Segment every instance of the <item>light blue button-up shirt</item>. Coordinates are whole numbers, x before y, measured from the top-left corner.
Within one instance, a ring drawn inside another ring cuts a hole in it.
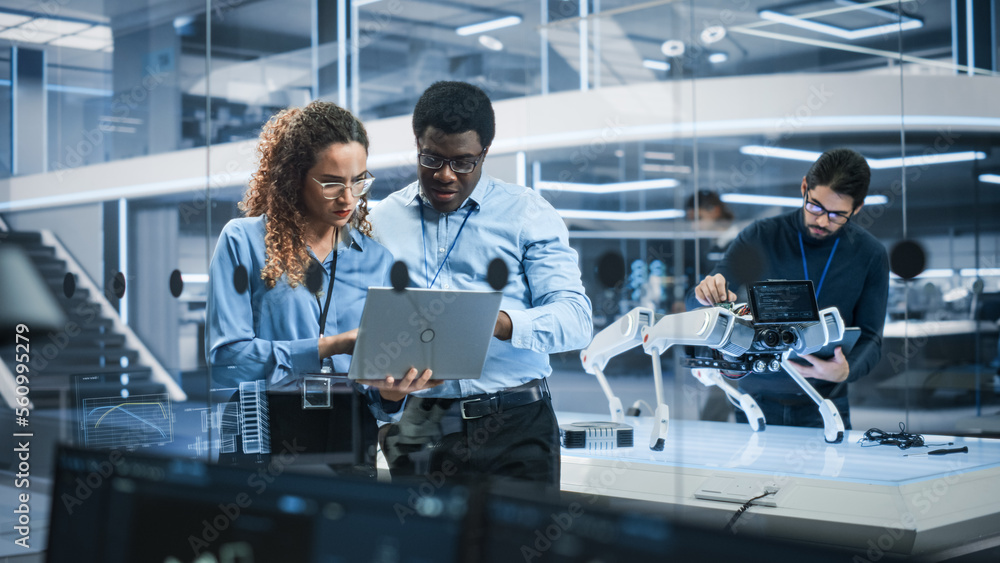
[[[577,252],[569,246],[567,227],[553,207],[536,192],[525,187],[503,182],[484,175],[462,207],[450,213],[440,213],[422,200],[417,182],[392,194],[373,208],[369,218],[373,225],[374,238],[407,265],[413,287],[427,287],[437,274],[434,289],[492,291],[487,281],[488,264],[495,258],[503,258],[510,272],[509,281],[504,289],[501,307],[512,319],[513,333],[510,341],[492,339],[481,378],[450,381],[425,392],[421,396],[460,397],[510,388],[550,375],[549,354],[584,348],[589,344],[592,334],[592,307],[582,284]],[[460,235],[459,231],[471,205],[472,211]],[[455,342],[455,354],[462,354],[462,342]],[[423,222],[419,211],[423,205]]]
[[[265,379],[273,386],[282,386],[294,383],[298,375],[321,370],[318,345],[321,298],[324,303],[334,253],[325,258],[321,295],[317,296],[302,284],[292,289],[284,275],[270,290],[259,275],[265,264],[265,217],[232,219],[222,230],[210,267],[210,283],[208,287],[208,340],[215,384],[234,385],[242,381]],[[348,243],[340,242],[337,247],[338,258],[333,297],[330,304],[324,335],[333,335],[358,328],[368,287],[389,285],[389,273],[394,259],[385,248],[351,228]],[[241,294],[234,290],[234,271],[241,265],[246,268],[249,277],[247,291]],[[351,355],[334,355],[332,359],[334,372],[347,373]],[[369,389],[372,400],[377,399],[377,393]]]

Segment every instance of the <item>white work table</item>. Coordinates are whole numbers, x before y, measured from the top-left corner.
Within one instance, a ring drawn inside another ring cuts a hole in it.
[[[722,530],[743,502],[768,490],[777,491],[755,502],[734,524],[734,531],[851,549],[881,558],[881,553],[903,555],[955,555],[1000,544],[1000,440],[924,435],[930,447],[902,450],[895,446],[862,447],[858,442],[864,430],[851,430],[840,444],[826,444],[821,429],[771,426],[756,434],[745,424],[671,419],[664,451],[656,452],[648,449],[652,418],[628,418],[627,423],[635,428],[635,446],[601,451],[562,448],[562,490],[658,502],[684,522]],[[608,419],[599,415],[557,412],[560,424]],[[903,457],[907,455],[968,445],[969,452],[937,456]]]

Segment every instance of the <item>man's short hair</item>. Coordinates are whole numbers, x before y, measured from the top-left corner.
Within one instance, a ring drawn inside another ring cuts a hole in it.
[[[859,153],[851,149],[842,148],[825,151],[810,168],[806,176],[807,189],[811,190],[817,186],[827,186],[836,193],[848,196],[852,198],[855,210],[863,203],[868,193],[871,173],[870,168],[865,158]]]
[[[481,144],[484,148],[491,145],[495,135],[495,115],[489,98],[483,90],[471,84],[454,81],[440,81],[431,85],[422,95],[416,105],[413,113],[412,124],[415,137],[420,138],[428,127],[432,126],[447,134],[463,133],[469,131],[475,131],[478,135]]]

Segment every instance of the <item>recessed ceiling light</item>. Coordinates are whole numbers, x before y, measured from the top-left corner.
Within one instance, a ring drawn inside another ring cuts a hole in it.
[[[1000,175],[996,174],[981,174],[978,179],[982,182],[1000,184]]]
[[[475,24],[460,27],[456,29],[456,33],[461,36],[465,36],[477,34],[517,25],[522,21],[521,17],[512,15]]]
[[[504,46],[502,42],[498,39],[489,35],[479,35],[478,41],[482,46],[490,50],[495,51],[499,51],[503,50]]]
[[[708,59],[710,63],[716,64],[720,64],[728,60],[728,54],[724,52],[716,52],[709,55]]]
[[[179,30],[187,26],[191,25],[194,21],[194,16],[178,16],[173,21],[173,26],[175,30]]]
[[[642,65],[646,68],[653,70],[662,71],[669,71],[671,67],[669,62],[651,59],[644,59]]]
[[[661,52],[668,57],[678,57],[684,54],[686,48],[684,42],[674,39],[665,41],[661,46]]]
[[[701,40],[706,45],[715,43],[722,40],[726,35],[726,30],[724,26],[718,25],[714,25],[705,28],[700,34]]]

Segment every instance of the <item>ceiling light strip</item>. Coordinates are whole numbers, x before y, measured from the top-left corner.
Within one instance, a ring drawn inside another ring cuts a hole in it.
[[[761,10],[758,14],[761,18],[808,30],[835,36],[847,40],[852,40],[869,37],[883,33],[887,34],[923,27],[923,21],[915,19],[909,19],[902,22],[886,24],[854,30],[850,30],[836,26],[812,21],[808,15],[791,15],[769,10]]]
[[[582,219],[601,220],[625,222],[654,220],[675,219],[680,218],[685,216],[685,212],[677,209],[673,209],[646,211],[622,212],[590,210],[581,210],[557,209],[557,212],[565,219]]]
[[[656,0],[648,2],[625,6],[618,8],[603,10],[597,13],[591,13],[586,16],[578,16],[552,21],[537,27],[538,29],[543,30],[553,27],[575,24],[582,20],[587,20],[599,18],[609,18],[619,15],[648,9],[680,2],[682,0]]]
[[[898,168],[904,166],[920,166],[949,163],[964,162],[985,159],[986,153],[978,151],[962,151],[964,152],[913,155],[902,157],[876,158],[866,158],[871,169],[885,169]],[[754,145],[748,145],[740,148],[742,154],[808,162],[813,162],[821,156],[821,152]]]
[[[777,40],[857,53],[880,57],[896,61],[900,60],[921,65],[987,76],[1000,75],[1000,73],[985,69],[971,68],[966,65],[959,65],[951,63],[907,55],[894,52],[834,42],[806,38],[785,34],[751,29],[745,26],[729,28],[731,33],[739,33]]]
[[[771,196],[755,194],[727,193],[720,196],[721,201],[728,203],[758,205],[774,206],[795,208],[803,206],[803,199],[799,197]],[[888,203],[888,197],[884,195],[870,195],[865,198],[865,205],[883,205]]]
[[[534,189],[561,192],[569,192],[595,194],[606,194],[632,191],[671,188],[678,187],[679,181],[672,179],[658,179],[652,180],[598,184],[575,183],[546,181],[535,182]]]
[[[520,16],[512,15],[505,17],[460,27],[456,28],[455,33],[461,36],[473,35],[517,25],[521,23],[522,19]]]
[[[863,5],[849,5],[841,7],[800,14],[796,17],[807,18],[815,18],[855,11],[862,9],[866,9],[876,8],[887,5],[894,5],[898,4],[898,0],[876,0],[867,2]],[[754,28],[770,26],[780,22],[770,20],[763,20],[740,25],[741,28]]]

